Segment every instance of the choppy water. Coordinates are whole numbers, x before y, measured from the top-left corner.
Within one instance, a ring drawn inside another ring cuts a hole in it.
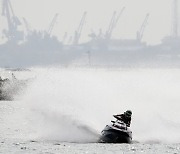
[[[67,68],[36,68],[29,72],[14,72],[17,78],[22,79],[33,78],[28,87],[21,95],[17,96],[16,101],[0,101],[0,153],[92,153],[180,153],[180,118],[179,106],[180,98],[179,94],[180,88],[180,70],[176,69],[123,69]],[[104,127],[112,119],[112,115],[123,111],[130,108],[133,112],[132,127],[134,144],[101,144],[96,142],[101,131]],[[8,72],[1,71],[4,77],[8,75]]]

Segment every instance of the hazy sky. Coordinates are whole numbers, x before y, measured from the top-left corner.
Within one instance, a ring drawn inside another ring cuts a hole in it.
[[[131,39],[136,37],[136,32],[140,27],[147,13],[150,13],[150,17],[148,21],[148,24],[145,30],[143,40],[149,43],[157,43],[165,36],[170,35],[171,31],[172,19],[172,0],[11,0],[12,5],[15,13],[19,18],[25,17],[29,24],[33,29],[39,29],[43,30],[47,29],[55,14],[59,12],[59,16],[52,33],[58,36],[59,40],[62,39],[65,32],[68,32],[68,37],[72,36],[77,28],[79,24],[81,18],[84,11],[87,11],[87,15],[86,22],[84,26],[82,36],[80,42],[85,41],[89,39],[88,35],[92,30],[98,34],[100,28],[104,32],[107,30],[110,20],[114,11],[120,12],[121,8],[126,6],[126,8],[118,23],[116,28],[113,32],[112,37],[115,38],[122,38]],[[1,29],[6,27],[6,20],[1,15],[0,19],[1,25],[0,27]],[[2,11],[2,6],[0,8]]]

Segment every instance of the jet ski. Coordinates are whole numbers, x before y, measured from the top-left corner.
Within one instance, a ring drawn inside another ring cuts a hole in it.
[[[23,89],[27,87],[28,80],[20,80],[16,79],[16,78],[12,72],[12,79],[7,78],[3,79],[2,79],[0,75],[0,102],[1,100],[5,101],[3,100],[9,101],[14,100],[14,96],[21,92]]]
[[[111,121],[111,124],[104,126],[106,127],[102,130],[101,135],[99,141],[101,143],[131,143],[132,141],[132,132],[123,121],[119,120],[115,120],[117,121]]]

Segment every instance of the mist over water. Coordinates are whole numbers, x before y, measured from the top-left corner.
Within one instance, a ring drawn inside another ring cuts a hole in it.
[[[180,142],[180,119],[179,104],[180,98],[179,94],[180,84],[180,71],[177,69],[107,69],[85,68],[37,68],[32,70],[36,75],[36,77],[29,87],[25,96],[23,96],[22,101],[25,109],[27,109],[26,115],[30,118],[29,127],[37,138],[48,140],[54,140],[70,142],[96,142],[101,131],[113,118],[113,114],[121,113],[130,108],[133,112],[131,128],[133,132],[133,140],[141,142],[166,142],[175,143]]]

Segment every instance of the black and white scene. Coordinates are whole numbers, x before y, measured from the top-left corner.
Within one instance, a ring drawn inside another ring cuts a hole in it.
[[[0,153],[25,154],[41,153],[54,154],[158,154],[180,154],[180,26],[180,0],[63,0],[0,0]]]

